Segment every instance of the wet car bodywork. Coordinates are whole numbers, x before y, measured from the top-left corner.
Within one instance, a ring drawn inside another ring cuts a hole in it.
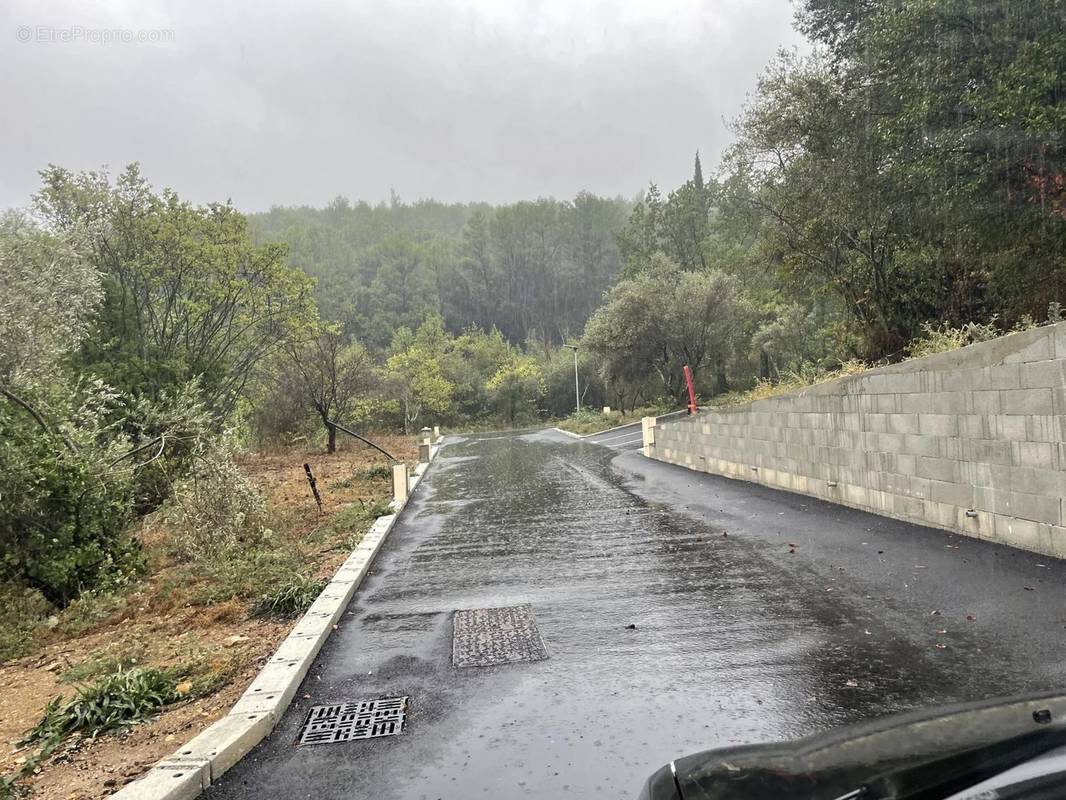
[[[649,777],[639,800],[883,800],[909,798],[956,800],[998,800],[1002,798],[1053,798],[1066,796],[1066,695],[1054,694],[1009,700],[996,700],[908,713],[835,729],[826,733],[789,742],[716,749],[674,760]]]

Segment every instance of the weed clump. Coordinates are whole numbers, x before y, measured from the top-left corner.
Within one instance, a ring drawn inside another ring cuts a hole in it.
[[[252,612],[254,616],[290,618],[306,610],[315,600],[325,587],[327,581],[312,579],[297,573],[288,580],[260,597],[253,607]]]

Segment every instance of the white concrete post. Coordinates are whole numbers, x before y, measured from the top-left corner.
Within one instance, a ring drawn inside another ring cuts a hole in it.
[[[439,441],[441,437],[440,430],[439,426],[433,426],[433,441]]]
[[[406,464],[401,463],[392,465],[393,487],[394,500],[398,506],[405,503],[408,497],[409,489],[409,481],[408,472]]]
[[[654,432],[657,419],[656,417],[645,417],[641,418],[642,430],[643,444],[642,451],[646,457],[651,457],[651,450],[655,442]]]
[[[428,464],[430,460],[431,441],[432,431],[428,426],[421,429],[421,438],[419,444],[419,464]]]

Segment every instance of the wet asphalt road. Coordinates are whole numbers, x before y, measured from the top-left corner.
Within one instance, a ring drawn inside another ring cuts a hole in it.
[[[696,473],[552,433],[450,438],[308,677],[277,731],[207,793],[209,798],[356,798],[395,799],[634,798],[645,776],[674,757],[714,746],[780,739],[915,706],[1066,687],[1066,565],[1044,557],[927,529],[736,481]],[[461,669],[451,667],[453,610],[531,604],[551,658],[536,663]],[[296,748],[293,743],[310,705],[395,695],[411,696],[405,734],[376,740]]]

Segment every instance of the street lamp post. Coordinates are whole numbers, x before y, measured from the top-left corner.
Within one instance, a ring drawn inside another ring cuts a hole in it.
[[[563,344],[564,348],[573,350],[574,355],[575,387],[576,411],[579,415],[581,409],[580,402],[579,374],[578,371],[578,346],[573,345]]]

